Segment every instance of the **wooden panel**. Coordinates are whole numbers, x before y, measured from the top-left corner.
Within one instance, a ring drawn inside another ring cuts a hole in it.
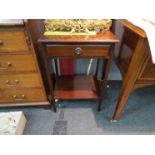
[[[97,99],[99,94],[97,94],[96,82],[94,78],[91,76],[82,76],[79,75],[75,76],[63,76],[59,77],[56,81],[54,92],[54,95],[55,99]]]
[[[11,89],[26,88],[36,88],[41,87],[40,78],[39,80],[39,75],[34,73],[35,74],[20,74],[8,75],[10,76],[6,75],[0,75],[0,89],[8,89],[6,88]]]
[[[36,101],[38,102],[34,101],[34,102],[29,103],[31,102],[19,102],[15,103],[15,102],[10,104],[6,103],[2,102],[4,103],[0,103],[0,107],[17,107],[21,106],[19,107],[32,106],[38,106],[47,108],[51,108],[51,106],[49,102],[47,101]]]
[[[44,82],[44,86],[46,90],[47,93],[48,91],[49,84],[48,83],[46,74],[44,73],[45,69],[44,61],[42,59],[42,54],[44,51],[43,45],[42,47],[41,44],[38,43],[38,40],[40,36],[44,33],[44,20],[42,19],[28,19],[27,23],[28,25],[28,27],[31,37],[35,51],[35,53],[37,57],[38,61],[37,61],[39,65],[41,71],[43,82]]]
[[[20,30],[22,31],[13,31],[9,30],[11,31],[0,31],[0,53],[3,52],[7,52],[12,53],[17,51],[20,52],[28,51],[29,49],[29,48],[26,41],[24,31]]]
[[[117,64],[123,76],[125,76],[126,72],[127,73],[129,65],[131,61],[132,57],[134,53],[134,51],[136,47],[139,37],[139,35],[138,37],[135,33],[128,29],[125,29],[124,32],[122,40],[121,47],[119,53],[119,55],[117,59]]]
[[[150,82],[151,81],[154,83],[153,81],[155,81],[155,65],[152,60],[150,49],[148,41],[146,39],[145,46],[145,47],[147,55],[145,59],[144,65],[143,66],[138,77],[138,80],[142,81],[143,79],[144,83],[146,83],[146,81]]]
[[[155,64],[153,64],[151,56],[147,59],[146,64],[146,65],[144,69],[142,74],[141,74],[139,79],[142,80],[155,80]]]
[[[134,25],[134,24],[129,21],[124,19],[120,19],[119,22],[120,20],[123,25],[124,26],[126,26],[124,27],[129,29],[137,35],[139,35],[141,37],[146,38],[146,34],[144,30],[143,30],[139,27]]]
[[[26,55],[1,55],[0,58],[0,73],[6,73],[15,72],[30,71],[36,71],[36,66],[32,55],[28,54]]]
[[[91,46],[77,45],[79,46],[72,45],[68,46],[70,45],[56,46],[58,45],[54,46],[48,45],[46,46],[48,54],[48,55],[54,57],[76,57],[74,58],[81,57],[109,57],[109,46],[101,46],[99,45],[95,46]]]
[[[121,46],[123,47],[122,48],[120,52],[119,51],[119,56],[116,61],[119,68],[121,72],[122,74],[123,72],[123,76],[126,72],[127,73],[128,68],[132,57],[133,55],[133,50],[132,50],[127,46],[125,44]]]
[[[45,95],[44,94],[42,89],[22,89],[10,90],[4,89],[6,90],[0,90],[0,103],[2,103],[2,104],[7,102],[8,104],[11,103],[26,102],[45,101],[46,99]]]
[[[135,33],[128,29],[125,29],[123,39],[123,43],[125,44],[130,48],[132,49],[130,50],[134,50],[135,49],[139,38]]]

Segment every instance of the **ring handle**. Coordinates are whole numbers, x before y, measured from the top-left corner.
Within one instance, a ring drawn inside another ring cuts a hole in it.
[[[74,52],[76,53],[74,54],[80,55],[82,51],[82,48],[81,47],[77,47],[78,48],[75,48]]]

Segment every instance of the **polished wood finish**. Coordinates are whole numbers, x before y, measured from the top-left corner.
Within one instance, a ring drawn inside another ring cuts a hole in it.
[[[109,46],[96,46],[98,47],[94,46],[78,45],[79,46],[71,45],[65,45],[61,46],[56,45],[56,46],[47,45],[46,47],[48,55],[51,55],[52,57],[67,58],[77,58],[84,57],[89,58],[93,57],[94,58],[105,57],[109,57]],[[78,49],[80,50],[78,53]]]
[[[15,30],[9,31],[1,30],[0,33],[0,53],[4,53],[2,52],[8,53],[19,52],[17,51],[22,52],[24,52],[29,50],[26,40],[26,38],[24,32],[25,31],[19,30]]]
[[[44,32],[44,22],[43,24],[44,20],[42,19],[29,19],[27,22],[27,24],[32,40],[36,54],[39,66],[41,70],[43,70],[43,72],[41,72],[41,73],[43,80],[45,88],[47,95],[48,95],[49,88],[47,78],[45,73],[44,75],[45,66],[43,60],[42,62],[43,53],[42,51],[44,50],[42,46],[40,46],[42,45],[38,43],[38,39],[41,37]]]
[[[32,72],[36,71],[36,65],[34,61],[33,55],[29,54],[24,54],[22,55],[0,55],[0,73],[4,73],[5,75],[5,73],[20,72]]]
[[[120,50],[119,55],[116,59],[116,63],[118,66],[122,75],[123,79],[117,105],[113,116],[113,120],[115,120],[119,119],[119,118],[127,100],[129,96],[135,89],[140,88],[145,86],[154,85],[155,83],[155,66],[152,61],[151,59],[151,55],[150,50],[145,32],[141,29],[133,25],[133,24],[126,20],[121,20],[122,23],[124,27],[124,32]],[[130,49],[125,49],[124,46],[126,46]]]
[[[28,105],[32,103],[33,102],[38,102],[45,101],[46,99],[46,98],[42,89],[31,89],[33,88],[28,89],[24,88],[25,89],[14,89],[16,90],[8,89],[10,90],[6,89],[0,90],[0,107],[2,102],[2,104],[4,103],[13,104],[11,103],[15,104],[21,102],[27,102]]]
[[[57,99],[98,99],[99,95],[97,91],[97,86],[96,79],[92,76],[76,75],[78,76],[61,76],[57,78],[54,88],[54,98]]]
[[[15,24],[4,23],[0,24],[0,107],[9,106],[19,106],[46,105],[51,105],[47,102],[42,102],[47,100],[45,92],[44,87],[40,73],[36,56],[31,39],[31,38],[28,27],[27,28],[27,23],[23,22],[23,24],[19,23],[20,24],[14,23]]]
[[[0,88],[3,89],[10,89],[25,88],[40,88],[41,86],[40,78],[39,78],[38,74],[34,73],[30,73],[32,74],[19,74],[9,75],[9,76],[5,74],[0,76]]]
[[[124,19],[123,19],[119,21],[123,23],[123,25],[136,34],[139,34],[137,35],[143,38],[146,38],[146,33],[144,32],[145,31],[140,28],[134,25],[129,21]]]
[[[42,51],[42,62],[44,62],[44,65],[46,69],[43,74],[46,74],[49,87],[48,95],[52,105],[54,109],[56,112],[55,99],[95,99],[99,100],[98,112],[101,108],[101,102],[103,90],[105,90],[107,78],[108,76],[111,63],[113,56],[113,46],[119,41],[117,37],[110,31],[105,31],[107,32],[102,32],[92,36],[88,35],[84,36],[46,36],[42,35],[39,39],[38,42],[42,44],[44,48],[44,51]],[[86,76],[76,75],[65,77],[67,76],[60,76],[56,75],[51,77],[51,73],[53,73],[49,66],[49,62],[47,61],[51,58],[69,58],[73,59],[78,58],[100,58],[105,59],[104,69],[103,71],[103,75],[99,82],[97,79],[98,71],[96,72],[95,77],[90,76]]]
[[[66,43],[78,44],[80,43],[84,44],[85,43],[90,44],[88,43],[93,44],[91,43],[101,44],[118,42],[119,41],[117,37],[110,31],[104,31],[106,32],[98,33],[95,35],[75,35],[61,36],[57,35],[59,36],[48,36],[42,35],[39,40],[39,42],[46,43],[57,43],[61,44],[63,43],[68,44]]]

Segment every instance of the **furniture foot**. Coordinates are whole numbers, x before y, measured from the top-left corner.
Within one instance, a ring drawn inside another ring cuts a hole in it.
[[[53,100],[51,96],[49,96],[49,101],[51,105],[51,109],[52,108],[54,112],[57,112],[57,108],[55,102],[54,98]]]
[[[59,101],[58,99],[55,99],[55,103]]]
[[[100,112],[101,111],[102,99],[100,99],[98,104],[97,111]]]
[[[114,119],[110,120],[111,123],[115,123],[119,120],[112,120]]]
[[[57,108],[55,103],[53,102],[51,103],[53,107],[53,111],[56,112],[57,112]]]
[[[124,107],[126,102],[127,102],[128,97],[131,92],[127,86],[124,90],[123,87],[122,85],[122,87],[119,97],[117,105],[113,116],[112,120],[118,120]]]
[[[57,112],[57,109],[55,104],[54,104],[52,109],[53,109],[54,112]]]

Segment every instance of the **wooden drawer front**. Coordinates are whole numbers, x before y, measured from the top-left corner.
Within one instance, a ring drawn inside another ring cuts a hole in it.
[[[24,31],[0,31],[0,53],[3,52],[8,52],[12,53],[16,51],[20,51],[21,52],[30,50],[29,49],[29,48],[26,41]]]
[[[48,45],[46,46],[48,55],[54,57],[108,57],[109,55],[109,46],[101,46],[99,45],[95,46],[87,46],[81,45],[77,46],[73,45],[56,46],[55,45],[51,46],[52,45]]]
[[[26,56],[26,54],[24,55],[6,55],[0,56],[0,73],[14,72],[29,71],[34,71],[36,70],[36,66],[32,55],[28,54]]]
[[[0,89],[5,89],[9,88],[7,89],[26,88],[37,88],[41,87],[41,85],[40,80],[38,75],[34,73],[35,74],[26,74],[8,75],[10,76],[6,75],[0,75]]]
[[[4,103],[8,102],[12,103],[12,102],[16,103],[23,102],[28,102],[41,101],[45,101],[46,99],[46,98],[44,94],[42,89],[18,89],[16,90],[1,90],[0,93],[0,103]]]

